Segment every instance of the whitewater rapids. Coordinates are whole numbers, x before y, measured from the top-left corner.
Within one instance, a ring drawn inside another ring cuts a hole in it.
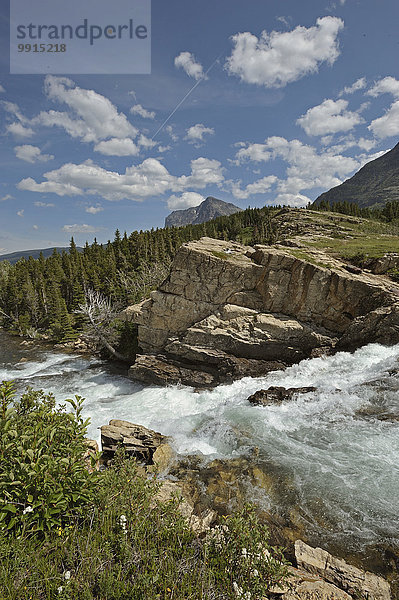
[[[249,455],[254,446],[259,448],[259,461],[290,481],[292,493],[282,494],[281,502],[287,506],[293,502],[301,507],[302,517],[310,528],[318,528],[318,536],[340,544],[360,547],[378,543],[399,546],[399,345],[391,347],[371,344],[351,354],[342,352],[334,356],[306,360],[283,371],[274,372],[260,378],[248,378],[208,391],[195,392],[189,387],[146,387],[132,381],[123,373],[98,359],[48,350],[38,347],[21,347],[20,342],[0,333],[0,380],[14,380],[20,392],[28,386],[53,392],[59,402],[78,393],[86,399],[84,414],[90,418],[89,437],[99,440],[99,427],[113,418],[129,420],[173,437],[175,449],[181,454],[202,454],[205,460]],[[272,385],[288,387],[313,386],[318,390],[277,406],[258,407],[248,404],[247,397],[256,391]],[[265,506],[270,507],[270,498],[264,496]],[[257,493],[257,500],[262,502],[262,495]],[[18,362],[22,356],[26,362]]]

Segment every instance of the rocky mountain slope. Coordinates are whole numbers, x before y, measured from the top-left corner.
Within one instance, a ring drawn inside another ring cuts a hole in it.
[[[352,177],[340,185],[333,188],[322,194],[316,199],[314,204],[317,205],[324,200],[332,204],[335,202],[345,202],[356,203],[360,208],[373,207],[380,207],[385,205],[389,201],[395,201],[399,200],[399,142],[394,148],[382,156],[368,163],[362,168]]]
[[[309,212],[303,212],[303,219],[313,218],[312,226],[291,218],[300,215],[300,210],[281,215],[282,225],[287,234],[294,226],[296,235],[285,236],[281,243],[268,246],[245,247],[237,243],[204,238],[183,245],[177,253],[169,276],[150,298],[125,310],[125,318],[138,325],[138,343],[141,351],[131,369],[132,378],[160,384],[177,382],[198,387],[206,387],[248,375],[260,375],[306,358],[339,349],[353,349],[370,342],[399,343],[399,287],[387,277],[352,268],[323,248],[317,248],[317,241],[324,240],[328,230]],[[332,220],[330,233],[340,236],[339,221]]]
[[[242,210],[242,209],[231,203],[224,202],[213,197],[208,197],[198,206],[182,210],[177,210],[172,212],[165,220],[165,227],[170,227],[174,226],[178,227],[190,224],[200,224],[211,220],[220,216],[228,216],[233,214]]]
[[[51,256],[55,250],[59,253],[65,252],[69,252],[70,248],[68,247],[51,247],[51,248],[28,250],[24,251],[19,251],[7,254],[0,255],[0,261],[7,261],[11,264],[15,264],[19,259],[23,258],[29,259],[27,258],[31,257],[34,259],[38,259],[41,253],[43,253],[44,258]],[[82,252],[84,248],[80,247],[76,247],[78,252]]]

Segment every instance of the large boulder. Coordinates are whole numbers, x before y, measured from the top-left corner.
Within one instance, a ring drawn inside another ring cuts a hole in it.
[[[118,447],[123,447],[127,454],[148,465],[153,465],[153,456],[157,448],[162,444],[166,443],[168,438],[160,434],[141,425],[134,424],[123,420],[113,419],[106,425],[101,427],[101,441],[103,453],[103,458],[105,462],[112,459]]]
[[[388,582],[383,578],[366,571],[363,571],[345,562],[344,560],[336,558],[321,548],[314,548],[306,544],[301,540],[295,541],[295,555],[298,566],[299,567],[319,576],[356,598],[363,598],[369,600],[391,600],[391,591]]]
[[[399,288],[386,278],[368,273],[349,273],[341,262],[317,250],[298,256],[298,249],[279,246],[262,246],[248,247],[232,242],[204,238],[181,246],[173,262],[170,275],[148,299],[124,310],[124,318],[138,325],[138,358],[130,373],[133,378],[148,383],[181,383],[204,388],[248,375],[264,374],[275,368],[276,362],[283,366],[338,348],[352,349],[369,342],[380,341],[387,343],[399,343]]]

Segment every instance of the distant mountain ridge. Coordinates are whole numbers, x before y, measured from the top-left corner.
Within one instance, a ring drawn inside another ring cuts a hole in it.
[[[173,211],[173,212],[165,218],[165,227],[178,227],[191,224],[200,224],[211,220],[220,216],[228,216],[243,210],[232,203],[228,203],[210,196],[208,197],[198,206],[186,209]]]
[[[323,200],[332,204],[335,202],[344,202],[355,203],[361,208],[373,208],[385,206],[388,201],[392,201],[399,200],[399,142],[394,148],[375,160],[371,161],[361,168],[356,174],[346,181],[339,185],[322,194],[315,200],[314,205],[319,205]]]
[[[50,248],[29,250],[23,251],[19,251],[8,254],[0,255],[0,261],[7,261],[14,264],[23,257],[27,259],[30,257],[38,259],[42,251],[44,258],[51,256],[55,248],[60,254],[64,251],[69,252],[70,248],[68,247],[52,247]],[[77,247],[78,252],[82,252],[84,248]]]

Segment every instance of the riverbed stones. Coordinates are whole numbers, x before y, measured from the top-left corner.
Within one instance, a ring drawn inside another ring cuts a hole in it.
[[[149,468],[153,470],[160,474],[166,474],[173,465],[176,460],[176,453],[170,444],[166,443],[161,443],[155,450],[153,456],[153,466]]]
[[[256,405],[268,406],[269,405],[277,405],[281,404],[285,401],[291,400],[299,394],[305,394],[317,391],[316,387],[310,387],[286,388],[278,386],[272,386],[267,389],[263,389],[259,390],[250,396],[248,400],[251,404]]]
[[[141,425],[134,424],[124,420],[113,419],[106,425],[101,427],[101,441],[103,452],[103,457],[106,462],[112,459],[118,447],[123,447],[128,456],[135,457],[138,461],[149,465],[153,465],[153,456],[157,448],[162,444],[166,443],[168,438],[160,434]]]
[[[217,516],[216,512],[209,508],[205,508],[200,512],[196,508],[191,491],[187,483],[165,480],[162,483],[155,499],[161,503],[167,503],[174,500],[178,502],[178,509],[180,513],[194,532],[198,535],[200,535],[208,531],[211,525],[215,520]]]
[[[342,559],[336,558],[321,548],[314,548],[306,544],[301,540],[295,541],[295,555],[298,567],[317,575],[348,593],[354,597],[366,598],[368,600],[391,600],[391,591],[388,582],[383,578],[366,571],[363,571],[347,563]]]

